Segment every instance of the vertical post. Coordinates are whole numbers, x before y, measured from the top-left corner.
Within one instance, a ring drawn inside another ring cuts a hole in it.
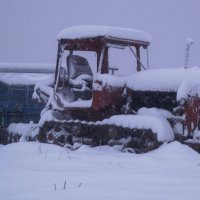
[[[103,59],[101,69],[101,73],[103,74],[108,73],[108,64],[109,66],[108,59],[108,50],[109,48],[108,47],[104,47],[105,49],[103,55]]]
[[[190,48],[193,43],[193,42],[192,38],[187,38],[186,43],[185,58],[184,68],[188,68],[189,64],[189,60]]]
[[[61,55],[60,53],[61,49],[60,44],[60,40],[58,43],[57,54],[56,67],[55,75],[54,82],[54,86],[56,83],[57,76],[58,74],[59,62]]]
[[[101,51],[97,50],[99,51],[96,51],[97,55],[97,74],[99,72],[100,64]]]
[[[136,46],[136,50],[137,62],[137,69],[136,67],[137,72],[141,71],[140,57],[140,46]]]
[[[149,66],[149,56],[148,47],[146,47],[147,57],[147,69],[151,68]]]

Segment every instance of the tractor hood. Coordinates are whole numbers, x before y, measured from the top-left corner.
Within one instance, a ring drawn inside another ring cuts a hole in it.
[[[200,67],[194,67],[190,68],[180,68],[154,69],[143,71],[133,74],[127,79],[126,83],[127,87],[133,90],[138,91],[162,91],[177,92],[177,100],[184,98],[189,94],[195,96],[200,96]]]

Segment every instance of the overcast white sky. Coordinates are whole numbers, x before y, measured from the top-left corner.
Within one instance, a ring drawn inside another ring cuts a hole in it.
[[[151,67],[176,67],[183,66],[184,62],[185,41],[187,37],[192,37],[194,41],[191,51],[190,65],[200,65],[200,0],[0,0],[0,62],[47,63],[55,63],[56,59],[57,35],[59,31],[67,27],[77,25],[106,25],[126,27],[143,30],[151,34],[153,39],[150,49],[150,63]]]

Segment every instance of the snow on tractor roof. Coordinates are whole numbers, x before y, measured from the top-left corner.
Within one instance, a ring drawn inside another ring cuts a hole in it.
[[[138,30],[127,28],[116,27],[106,26],[91,26],[87,25],[89,26],[80,26],[70,27],[61,31],[57,36],[58,40],[64,39],[68,39],[87,38],[91,38],[101,36],[103,36],[115,38],[125,39],[137,41],[141,41],[149,43],[151,42],[151,35],[145,32]]]

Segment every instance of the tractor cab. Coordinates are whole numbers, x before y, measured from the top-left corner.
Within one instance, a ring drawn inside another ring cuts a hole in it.
[[[98,26],[81,26],[77,27],[71,27],[60,32],[58,36],[58,44],[57,61],[54,85],[54,91],[56,98],[62,107],[80,107],[80,101],[82,101],[82,105],[87,104],[87,107],[92,107],[97,109],[110,103],[106,94],[109,87],[110,93],[113,93],[118,88],[124,88],[125,87],[118,84],[116,89],[116,85],[105,83],[105,80],[117,79],[112,82],[121,82],[118,76],[114,76],[118,68],[109,64],[110,59],[109,56],[110,49],[123,49],[127,48],[131,51],[136,62],[134,66],[137,72],[143,70],[141,69],[149,68],[144,66],[141,60],[141,49],[146,49],[150,43],[150,38],[149,34],[135,30],[122,28]],[[86,52],[91,52],[96,55],[91,67],[90,57],[85,58],[84,53]],[[116,91],[120,95],[113,95],[117,100],[121,94],[121,91]],[[88,104],[85,102],[91,102]],[[101,90],[102,94],[99,93]]]

